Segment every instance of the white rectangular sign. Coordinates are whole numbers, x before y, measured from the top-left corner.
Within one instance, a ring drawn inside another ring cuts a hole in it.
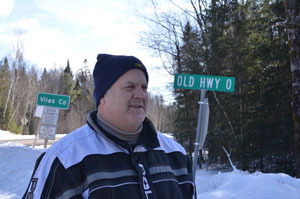
[[[43,114],[43,106],[38,106],[37,104],[36,109],[34,115],[36,117],[37,117],[41,118]]]
[[[45,126],[41,126],[39,136],[40,139],[44,139],[55,140],[56,128],[57,127]]]
[[[59,113],[59,109],[55,108],[48,107],[44,107],[43,110],[42,122],[42,126],[49,126],[56,127],[58,119]]]
[[[56,129],[57,124],[59,115],[59,108],[45,107],[43,109],[42,121],[40,129],[39,138],[42,139],[46,139],[53,140],[55,139]]]

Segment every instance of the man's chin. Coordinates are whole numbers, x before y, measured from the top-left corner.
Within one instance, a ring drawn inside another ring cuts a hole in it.
[[[144,120],[145,118],[145,114],[134,114],[136,115],[131,115],[130,119],[133,123],[137,123],[141,124]]]
[[[143,122],[145,118],[146,117],[139,116],[141,117],[127,117],[126,119],[127,127],[128,127],[127,131],[133,132],[137,130],[138,128]]]

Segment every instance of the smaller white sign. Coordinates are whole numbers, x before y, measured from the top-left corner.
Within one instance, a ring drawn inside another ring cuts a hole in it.
[[[41,127],[40,128],[39,138],[42,139],[46,139],[53,140],[55,139],[56,129],[57,124],[59,115],[59,109],[57,108],[48,107],[44,107],[43,110]]]
[[[41,118],[43,114],[43,110],[44,106],[38,106],[37,104],[35,111],[34,116],[37,117]]]
[[[42,125],[45,126],[49,126],[56,127],[58,119],[59,113],[59,109],[55,108],[48,107],[44,107],[42,119]]]
[[[55,140],[56,128],[57,127],[47,126],[41,126],[39,136],[40,139],[42,139]]]

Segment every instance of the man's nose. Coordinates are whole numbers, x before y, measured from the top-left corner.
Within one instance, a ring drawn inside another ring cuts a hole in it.
[[[134,93],[134,97],[141,98],[146,98],[147,96],[147,90],[142,88],[142,86],[137,86]]]

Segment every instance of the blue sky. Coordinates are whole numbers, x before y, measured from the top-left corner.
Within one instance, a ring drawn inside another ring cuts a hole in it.
[[[147,26],[143,24],[142,19],[138,18],[135,11],[149,12],[146,5],[147,0],[115,0],[111,1],[105,0],[0,0],[0,58],[10,55],[14,48],[18,40],[22,41],[24,48],[24,57],[26,61],[40,69],[45,68],[58,68],[66,66],[67,59],[69,59],[73,72],[76,72],[79,68],[83,66],[83,60],[87,58],[91,71],[95,64],[97,53],[103,53],[133,55],[139,58],[148,68],[150,74],[149,91],[155,93],[161,93],[166,99],[171,97],[171,91],[166,88],[174,80],[162,69],[158,71],[155,68],[162,65],[158,58],[151,56],[153,53],[138,44],[140,32],[147,30]]]

